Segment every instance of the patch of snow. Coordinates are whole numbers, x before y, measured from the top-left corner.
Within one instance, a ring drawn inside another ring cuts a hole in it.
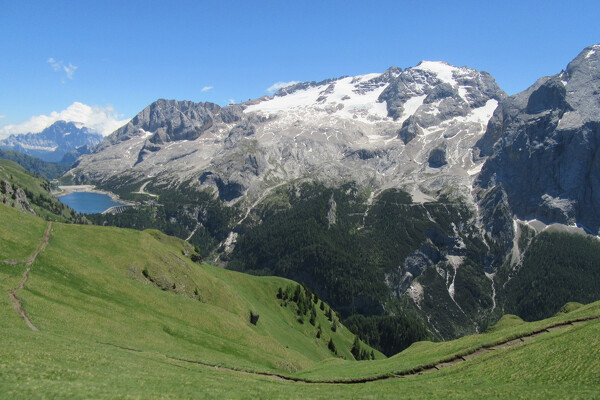
[[[451,86],[456,87],[457,83],[454,78],[453,74],[458,68],[451,65],[445,62],[437,61],[422,61],[413,69],[418,69],[431,72],[437,75],[440,80],[451,85]]]
[[[59,147],[57,146],[50,147],[46,146],[38,146],[21,143],[20,146],[26,149],[31,150],[45,151],[49,152],[53,152]]]
[[[248,107],[243,111],[246,113],[258,112],[267,113],[277,113],[281,111],[286,111],[293,108],[304,107],[314,104],[319,96],[320,92],[325,89],[326,85],[313,87],[304,90],[300,90],[284,96],[277,96],[273,98]]]
[[[498,101],[494,99],[489,99],[484,106],[474,109],[471,112],[466,118],[466,122],[477,122],[486,125],[492,116],[494,112],[498,105]]]
[[[151,132],[146,131],[140,128],[139,131],[142,135],[141,134],[140,138],[145,139],[153,135],[153,133]]]
[[[383,85],[372,89],[366,89],[357,90],[359,83],[373,79],[380,75],[376,73],[353,77],[343,78],[329,84],[300,90],[284,96],[278,96],[247,107],[243,112],[248,113],[258,112],[268,115],[284,112],[289,113],[297,113],[331,115],[358,120],[362,122],[370,123],[387,119],[387,107],[385,102],[376,101],[387,85]],[[323,93],[330,85],[333,90],[329,93]]]
[[[417,111],[417,110],[423,103],[423,102],[427,96],[425,94],[420,96],[415,96],[408,99],[403,105],[403,113],[401,117],[398,121],[400,124],[402,123]]]
[[[589,51],[588,52],[585,57],[587,59],[591,57],[592,55],[596,53],[597,45],[595,46]]]
[[[355,77],[355,79],[359,79],[361,81],[365,82],[378,77],[382,74],[379,73],[369,73],[371,74],[360,75]]]

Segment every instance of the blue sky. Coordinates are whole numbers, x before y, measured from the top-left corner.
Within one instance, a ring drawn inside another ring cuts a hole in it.
[[[215,102],[221,105],[261,97],[276,82],[315,80],[383,71],[392,65],[404,68],[416,65],[420,60],[442,60],[458,66],[465,65],[490,72],[509,95],[523,90],[540,77],[557,73],[586,46],[600,42],[600,1],[460,1],[254,1],[52,1],[0,0],[0,119],[0,126],[22,123],[32,116],[64,110],[75,102],[103,107],[110,105],[123,118],[130,118],[157,98]]]

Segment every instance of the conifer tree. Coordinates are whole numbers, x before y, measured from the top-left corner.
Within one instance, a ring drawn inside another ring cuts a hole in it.
[[[333,344],[333,339],[332,341],[331,337],[328,343],[328,347],[333,353],[337,355],[337,350],[334,343]]]

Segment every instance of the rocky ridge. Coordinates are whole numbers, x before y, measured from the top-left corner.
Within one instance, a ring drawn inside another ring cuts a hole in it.
[[[422,62],[416,67],[403,70],[393,67],[382,73],[299,84],[281,90],[271,97],[222,108],[214,104],[158,100],[105,140],[92,155],[82,157],[71,173],[77,181],[102,181],[125,175],[141,183],[149,178],[180,183],[192,179],[217,189],[222,200],[230,202],[246,197],[254,198],[271,184],[307,177],[333,182],[350,179],[371,187],[413,186],[415,192],[437,190],[451,182],[458,183],[458,187],[469,187],[473,175],[481,165],[472,161],[471,148],[481,136],[495,107],[505,96],[489,74],[464,67],[458,68],[439,62]]]
[[[477,143],[480,157],[488,157],[475,184],[479,202],[484,210],[491,210],[486,204],[506,204],[504,224],[512,224],[512,216],[522,220],[538,220],[546,224],[559,223],[584,228],[589,234],[600,235],[600,139],[600,45],[586,47],[560,74],[542,78],[526,90],[503,101],[495,112],[489,123],[486,133]],[[484,212],[483,216],[489,231],[508,229],[491,227],[501,222]]]
[[[67,154],[78,150],[80,155],[86,146],[92,147],[101,142],[103,138],[100,134],[96,133],[81,125],[73,122],[58,121],[39,133],[31,133],[16,135],[11,135],[7,138],[0,141],[0,148],[10,150],[15,150],[28,155],[39,158],[45,161],[54,162],[59,162]]]

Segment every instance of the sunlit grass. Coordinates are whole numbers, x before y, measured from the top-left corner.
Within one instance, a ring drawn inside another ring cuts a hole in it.
[[[325,345],[332,334],[337,347],[346,358],[354,336],[344,328],[332,333],[322,312],[317,315],[325,333],[320,340],[315,337],[316,328],[307,322],[300,324],[292,307],[282,307],[274,294],[292,281],[273,277],[256,277],[192,262],[184,254],[187,244],[154,231],[140,231],[54,223],[49,245],[32,266],[29,280],[19,295],[30,318],[41,332],[32,332],[14,310],[7,294],[19,281],[25,265],[0,265],[0,398],[377,398],[595,398],[600,391],[600,321],[593,320],[541,335],[524,344],[497,350],[444,370],[420,375],[352,385],[297,383],[175,360],[183,359],[249,371],[268,371],[315,380],[350,379],[387,375],[410,370],[518,337],[564,321],[600,315],[600,301],[586,306],[569,305],[565,311],[548,320],[529,323],[508,315],[486,333],[443,343],[419,342],[390,359],[358,362],[335,358]],[[47,222],[0,205],[0,242],[8,255],[24,258],[38,246]],[[250,309],[261,315],[256,327],[248,322]],[[144,277],[143,270],[170,290],[164,291]]]

